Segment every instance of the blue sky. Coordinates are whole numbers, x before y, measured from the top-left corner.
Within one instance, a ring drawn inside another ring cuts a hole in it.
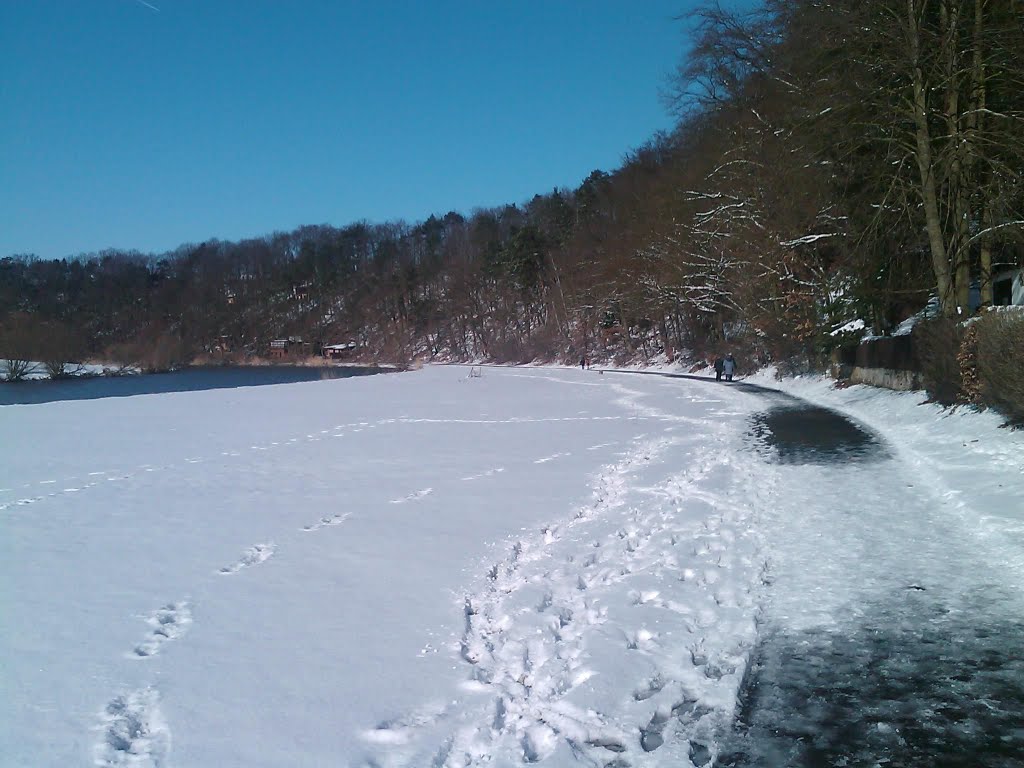
[[[673,124],[658,95],[685,49],[684,23],[675,20],[694,0],[352,0],[147,0],[158,12],[139,0],[0,0],[0,256],[30,252],[48,259],[113,247],[159,252],[213,237],[231,240],[309,224],[405,219],[414,222],[435,213],[522,201],[558,186],[575,186],[594,169],[614,169],[627,151]]]

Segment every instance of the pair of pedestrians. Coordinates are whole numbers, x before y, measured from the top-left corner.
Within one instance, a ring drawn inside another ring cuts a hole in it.
[[[714,367],[716,374],[716,381],[721,381],[724,375],[726,381],[732,381],[736,366],[735,358],[730,352],[724,359],[720,357],[715,359],[714,363]]]

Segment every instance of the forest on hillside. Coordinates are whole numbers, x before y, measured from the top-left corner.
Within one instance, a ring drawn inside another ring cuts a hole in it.
[[[992,277],[1024,262],[1024,5],[1022,0],[768,0],[752,12],[735,13],[711,3],[690,18],[696,35],[665,96],[678,118],[674,129],[632,150],[613,172],[594,171],[576,189],[556,189],[519,204],[429,217],[426,221],[307,226],[239,242],[209,241],[158,254],[111,250],[57,261],[18,255],[0,259],[0,357],[10,361],[104,359],[161,369],[203,358],[238,360],[266,355],[274,338],[301,337],[312,353],[329,344],[356,342],[357,357],[402,363],[417,359],[518,361],[639,358],[656,354],[701,356],[730,348],[759,361],[788,361],[803,368],[821,365],[832,348],[869,328],[882,336],[930,302],[948,319],[971,313],[973,289],[984,306],[999,302]]]

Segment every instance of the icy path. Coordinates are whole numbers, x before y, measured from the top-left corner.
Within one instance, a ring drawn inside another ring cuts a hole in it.
[[[776,510],[765,521],[771,573],[752,682],[741,723],[746,733],[732,742],[732,756],[721,765],[869,765],[908,766],[931,765],[999,766],[1024,764],[1024,733],[1019,729],[1024,708],[1024,602],[1004,569],[956,519],[950,519],[899,465],[810,472],[803,468],[781,473]],[[834,482],[822,484],[822,473]]]
[[[983,431],[985,453],[1001,461],[982,461],[966,472],[972,437],[939,418],[928,420],[929,408],[907,411],[908,398],[872,393],[819,391],[817,400],[841,408],[863,397],[875,400],[876,409],[865,411],[887,439],[877,449],[857,458],[832,461],[791,459],[777,468],[775,502],[763,518],[766,549],[771,559],[760,637],[740,719],[740,732],[720,760],[720,766],[919,765],[1024,766],[1024,732],[1020,727],[1024,704],[1024,586],[1019,568],[1024,541],[1014,534],[1024,510],[1024,476],[1005,467],[1024,446],[1020,435]],[[1004,537],[996,541],[992,535],[993,516],[1003,524]]]

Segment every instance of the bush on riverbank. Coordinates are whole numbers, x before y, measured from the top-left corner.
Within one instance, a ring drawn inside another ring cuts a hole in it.
[[[1015,423],[1024,423],[1024,312],[990,312],[974,324],[977,336],[976,359],[979,395],[983,402],[994,407],[1006,415]]]
[[[919,325],[915,332],[921,363],[921,377],[930,399],[947,406],[967,404],[994,408],[1008,417],[1012,423],[1024,423],[1024,313],[1013,311],[991,311],[967,323],[959,323],[947,318],[935,318]]]
[[[954,320],[942,316],[921,321],[914,330],[914,341],[918,347],[921,381],[931,400],[946,406],[951,406],[965,401],[960,361],[958,355],[963,339],[963,328]]]

